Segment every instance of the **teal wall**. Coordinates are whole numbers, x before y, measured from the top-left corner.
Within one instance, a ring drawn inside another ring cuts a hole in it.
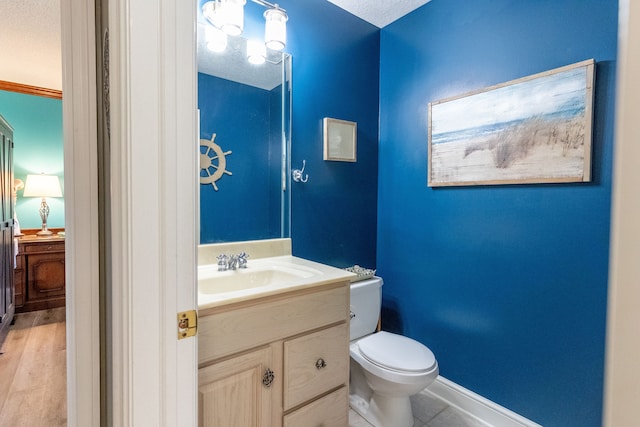
[[[62,187],[64,182],[62,103],[61,99],[56,99],[5,91],[0,91],[0,112],[14,129],[14,176],[25,181],[27,174],[34,174],[45,173],[59,176]],[[18,194],[16,212],[22,229],[41,228],[41,221],[38,211],[40,204],[40,198],[23,198],[21,189]],[[64,198],[51,198],[46,200],[50,207],[48,222],[50,228],[64,227]]]

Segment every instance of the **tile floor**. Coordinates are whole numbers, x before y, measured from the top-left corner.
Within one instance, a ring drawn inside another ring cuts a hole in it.
[[[414,423],[413,427],[490,427],[490,425],[450,406],[445,402],[435,397],[429,392],[424,391],[412,397],[411,400],[414,417]],[[372,426],[354,411],[350,409],[349,414],[349,427],[370,427]],[[384,426],[387,427],[395,427],[393,426]]]

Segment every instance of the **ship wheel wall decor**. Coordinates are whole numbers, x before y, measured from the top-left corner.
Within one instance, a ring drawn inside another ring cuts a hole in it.
[[[214,142],[216,135],[215,132],[212,136],[211,140],[200,139],[200,183],[203,185],[211,184],[216,191],[219,191],[216,182],[224,175],[222,174],[232,175],[231,171],[226,170],[226,156],[232,154],[232,151],[228,151],[224,152],[220,146]]]

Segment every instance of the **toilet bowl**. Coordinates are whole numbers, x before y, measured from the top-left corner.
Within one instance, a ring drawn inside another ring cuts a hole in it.
[[[414,422],[409,397],[423,390],[435,380],[439,371],[437,362],[432,352],[424,345],[407,337],[383,331],[375,332],[381,303],[381,294],[382,278],[375,278],[351,284],[351,311],[352,311],[350,352],[351,360],[350,385],[350,406],[370,423],[376,427],[412,427]]]

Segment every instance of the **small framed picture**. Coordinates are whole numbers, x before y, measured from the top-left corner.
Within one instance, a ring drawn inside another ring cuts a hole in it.
[[[357,122],[348,121],[330,118],[323,118],[324,142],[324,154],[323,159],[327,161],[333,161],[356,162],[356,146]]]

